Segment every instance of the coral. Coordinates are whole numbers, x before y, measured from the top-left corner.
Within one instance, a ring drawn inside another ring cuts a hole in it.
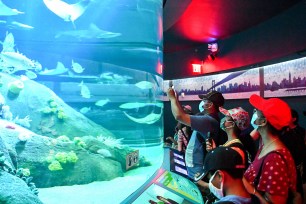
[[[96,137],[98,138],[97,139],[102,142],[106,145],[112,148],[116,148],[115,147],[119,149],[121,149],[125,146],[121,144],[123,143],[121,142],[124,138],[117,139],[110,137],[105,137],[101,135]]]
[[[62,111],[58,111],[57,116],[58,119],[62,120],[67,118],[67,115]]]
[[[46,107],[42,109],[42,113],[47,114],[48,114],[52,113],[52,109],[50,107]]]
[[[49,163],[53,163],[51,162],[55,160],[54,156],[48,155],[50,156],[47,156],[46,161]]]
[[[85,148],[86,147],[86,143],[81,139],[83,138],[78,137],[74,137],[73,142],[74,140],[75,145],[81,147],[81,148]]]
[[[56,138],[58,141],[65,142],[70,142],[69,136],[68,138],[66,135],[61,135],[63,136],[60,136]]]
[[[17,95],[22,91],[24,87],[24,83],[20,80],[15,80],[17,81],[10,82],[8,85],[8,90],[9,92],[14,94]]]
[[[75,152],[71,151],[67,154],[67,162],[72,163],[76,163],[78,159],[77,154],[76,156]]]
[[[33,182],[31,182],[33,178],[34,177],[30,177],[30,169],[26,168],[21,168],[17,169],[17,170],[10,167],[11,166],[7,164],[6,159],[3,152],[1,150],[0,153],[0,168],[5,171],[17,177],[18,177],[24,181],[28,186],[32,192],[36,195],[38,195],[38,190]]]
[[[18,136],[18,139],[23,142],[25,142],[29,140],[30,138],[31,140],[32,135],[29,133],[24,132],[20,132]]]
[[[67,155],[68,157],[67,153],[63,152],[60,152],[55,155],[55,159],[59,162],[65,164],[67,161]]]
[[[105,149],[101,149],[97,150],[97,153],[104,157],[104,158],[107,157],[112,157],[112,155],[109,150]]]
[[[13,115],[11,111],[10,112],[10,107],[7,105],[3,105],[2,108],[2,118],[9,121],[12,121],[13,117]]]
[[[23,175],[26,176],[30,176],[31,174],[30,169],[26,168],[22,169],[24,168],[21,168],[22,172]]]
[[[52,163],[48,165],[48,169],[51,171],[56,171],[63,170],[63,169],[59,161],[54,160],[53,162],[52,160]]]
[[[40,124],[37,128],[42,131],[41,132],[42,134],[46,134],[51,133],[53,135],[57,135],[57,133],[55,129],[54,131],[55,121],[54,116],[51,117],[46,118],[42,120],[41,120]]]
[[[22,119],[23,118],[19,118],[19,116],[15,116],[17,117],[13,120],[14,123],[20,125],[24,127],[29,128],[31,127],[30,122],[33,120],[31,120],[29,115],[26,116],[26,117]]]
[[[49,105],[51,108],[55,108],[59,105],[54,101],[50,101],[49,104]]]
[[[42,113],[47,114],[55,114],[59,120],[63,120],[67,118],[67,114],[66,116],[64,109],[57,104],[59,103],[56,103],[54,98],[52,98],[48,100],[48,106],[42,109]]]

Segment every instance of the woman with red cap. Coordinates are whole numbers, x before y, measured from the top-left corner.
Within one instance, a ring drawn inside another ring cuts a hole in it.
[[[244,184],[249,193],[253,194],[255,199],[261,203],[275,203],[279,204],[286,203],[289,199],[292,200],[293,198],[289,198],[289,192],[296,194],[296,173],[293,159],[289,151],[280,140],[279,136],[282,130],[287,126],[288,126],[291,120],[291,111],[289,106],[283,101],[277,98],[264,99],[256,94],[251,96],[249,101],[254,108],[255,120],[252,125],[259,133],[261,137],[260,146],[254,160],[244,174]]]

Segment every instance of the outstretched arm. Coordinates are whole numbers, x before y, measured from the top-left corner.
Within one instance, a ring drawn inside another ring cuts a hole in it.
[[[191,122],[190,121],[190,115],[185,113],[180,104],[178,100],[177,95],[174,89],[170,87],[167,92],[167,94],[171,104],[171,110],[173,115],[176,120],[188,126],[190,126]]]

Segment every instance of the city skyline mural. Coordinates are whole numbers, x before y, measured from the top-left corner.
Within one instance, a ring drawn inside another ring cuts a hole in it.
[[[306,57],[266,66],[251,69],[219,74],[189,78],[169,80],[164,80],[163,86],[164,100],[168,100],[166,94],[170,81],[174,87],[179,96],[180,101],[200,100],[197,94],[204,94],[212,90],[216,90],[224,94],[225,99],[247,99],[254,93],[259,95],[261,90],[264,94],[263,97],[267,98],[272,97],[282,97],[306,95]],[[260,78],[263,77],[262,84],[260,84]],[[261,69],[263,74],[259,74]]]
[[[280,63],[267,66],[263,67],[264,69],[264,97],[278,97],[297,96],[306,95],[306,57],[302,58],[285,62]]]
[[[215,90],[223,93],[224,97],[227,99],[241,99],[248,98],[254,93],[259,94],[260,87],[259,86],[259,69],[257,68],[255,69],[245,70],[233,72],[214,75],[190,78],[171,80],[175,89],[179,96],[179,100],[183,101],[196,100],[200,100],[198,97],[199,94],[205,94],[212,90]],[[164,94],[166,97],[167,88],[168,90],[170,80],[164,80]]]

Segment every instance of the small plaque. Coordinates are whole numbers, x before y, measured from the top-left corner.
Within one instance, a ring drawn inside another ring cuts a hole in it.
[[[126,156],[126,170],[127,170],[136,165],[139,163],[139,150],[135,150],[137,151],[134,151],[130,153]]]

